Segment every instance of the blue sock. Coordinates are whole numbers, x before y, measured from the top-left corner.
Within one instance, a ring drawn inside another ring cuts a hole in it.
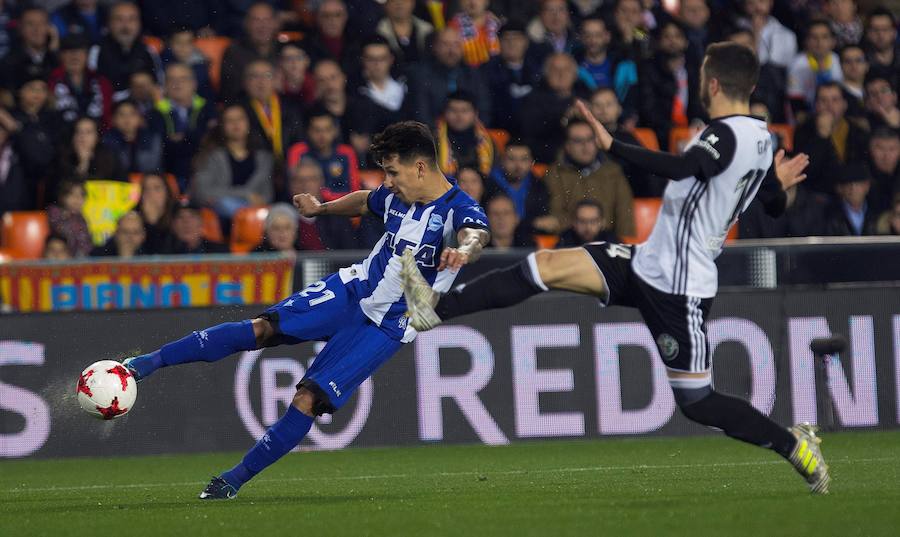
[[[137,357],[130,363],[136,369],[141,378],[145,378],[162,367],[199,361],[214,362],[240,351],[257,349],[256,341],[251,320],[245,320],[240,322],[225,323],[199,331],[195,331],[181,339],[167,344],[160,349],[151,353]]]
[[[237,489],[247,482],[264,469],[275,462],[300,443],[312,426],[314,419],[301,412],[291,404],[285,415],[272,425],[254,447],[249,450],[240,463],[230,470],[222,474],[222,478]]]

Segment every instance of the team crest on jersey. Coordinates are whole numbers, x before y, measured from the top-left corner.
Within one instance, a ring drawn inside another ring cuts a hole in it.
[[[657,338],[656,342],[663,359],[667,361],[670,361],[678,355],[679,347],[677,340],[669,334],[663,333]]]
[[[428,231],[436,231],[440,229],[444,226],[444,222],[443,217],[439,214],[432,214],[430,217],[429,222],[427,227]]]
[[[344,169],[342,164],[339,162],[330,162],[329,172],[332,177],[338,177],[342,175]]]

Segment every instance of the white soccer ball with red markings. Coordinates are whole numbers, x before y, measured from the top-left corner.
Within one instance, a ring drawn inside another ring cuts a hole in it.
[[[91,365],[82,372],[77,385],[76,392],[79,404],[84,411],[96,418],[106,420],[111,420],[122,416],[131,410],[135,402],[137,394],[137,384],[130,372],[121,363],[110,360],[102,360]]]

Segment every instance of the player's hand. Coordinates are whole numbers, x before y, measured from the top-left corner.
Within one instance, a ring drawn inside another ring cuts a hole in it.
[[[314,217],[321,213],[321,202],[313,195],[307,193],[304,193],[293,196],[293,202],[303,217]]]
[[[598,147],[604,151],[609,151],[613,141],[613,137],[601,123],[596,118],[588,108],[586,104],[581,100],[576,100],[576,107],[584,119],[591,127],[595,135],[595,140]]]
[[[804,153],[800,153],[790,159],[785,160],[785,154],[784,150],[779,150],[774,158],[774,163],[778,180],[782,185],[782,189],[786,190],[806,179],[806,174],[804,172],[809,163],[809,156]]]
[[[468,253],[455,248],[447,248],[443,250],[440,260],[440,263],[438,267],[438,272],[446,269],[457,270],[461,269],[464,265],[468,263],[470,257]]]

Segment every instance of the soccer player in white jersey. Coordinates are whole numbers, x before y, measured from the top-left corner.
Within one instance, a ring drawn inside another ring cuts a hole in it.
[[[636,246],[610,243],[592,243],[579,248],[538,251],[516,266],[487,273],[441,297],[428,285],[412,261],[404,260],[404,286],[413,328],[426,331],[442,321],[473,312],[514,305],[538,293],[554,289],[596,296],[605,304],[632,307],[639,309],[657,344],[677,404],[686,417],[701,424],[720,429],[731,437],[773,450],[791,462],[815,493],[827,493],[830,477],[813,427],[806,424],[783,428],[743,400],[716,392],[711,386],[711,359],[705,324],[717,287],[716,260],[729,230],[757,194],[771,216],[782,213],[787,202],[784,190],[803,180],[808,157],[801,154],[787,161],[781,151],[775,156],[765,121],[749,116],[749,98],[758,77],[759,63],[751,49],[730,42],[708,46],[701,74],[701,95],[712,122],[693,139],[682,156],[656,152],[614,140],[583,103],[577,103],[580,113],[593,129],[598,147],[653,174],[671,179],[665,190],[661,212],[647,242]]]
[[[124,361],[136,379],[143,380],[159,368],[197,361],[214,362],[237,352],[305,341],[327,341],[298,385],[296,394],[283,417],[276,422],[234,468],[215,477],[200,495],[200,499],[227,499],[235,497],[239,488],[298,444],[309,431],[316,415],[335,412],[349,400],[357,387],[404,344],[413,340],[417,332],[409,326],[400,277],[401,254],[408,251],[421,270],[420,275],[437,292],[448,292],[461,266],[477,259],[489,236],[487,219],[479,204],[446,179],[438,168],[434,141],[428,127],[415,121],[393,124],[375,138],[369,151],[385,171],[384,184],[377,189],[357,191],[323,204],[310,194],[295,195],[294,202],[303,216],[332,215],[357,216],[372,213],[384,219],[386,232],[364,261],[340,270],[266,310],[255,319],[223,324],[197,331],[154,352]]]

